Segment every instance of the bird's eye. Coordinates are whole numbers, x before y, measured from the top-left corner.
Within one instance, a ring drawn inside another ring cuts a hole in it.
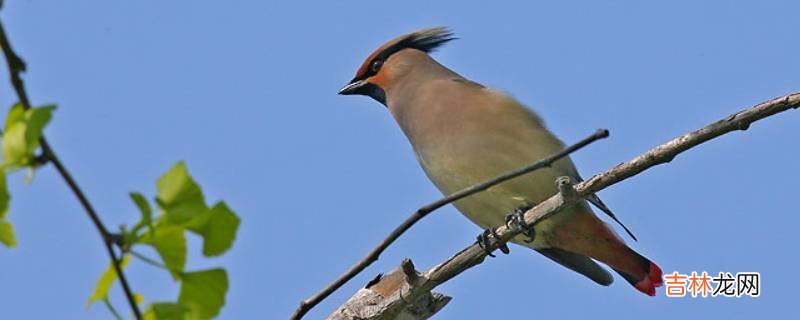
[[[371,66],[371,70],[374,72],[378,72],[382,66],[383,64],[383,60],[376,60],[372,62]]]

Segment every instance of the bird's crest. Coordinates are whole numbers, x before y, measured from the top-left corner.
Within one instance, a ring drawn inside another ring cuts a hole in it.
[[[445,27],[434,27],[420,30],[400,36],[386,43],[371,54],[364,62],[358,70],[356,74],[356,78],[367,78],[372,76],[371,67],[375,61],[384,61],[393,54],[401,50],[410,48],[419,50],[430,53],[449,41],[457,39],[449,28]]]

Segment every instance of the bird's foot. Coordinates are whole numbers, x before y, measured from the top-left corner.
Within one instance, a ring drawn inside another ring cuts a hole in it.
[[[494,237],[494,241],[499,241],[499,237],[496,233],[496,228],[490,228],[485,230],[482,234],[477,237],[477,244],[485,251],[487,255],[491,257],[496,257],[489,248]],[[508,254],[510,251],[506,243],[501,243],[498,248],[503,254]]]
[[[521,235],[522,234],[529,238],[522,241],[529,243],[533,242],[535,238],[535,228],[525,223],[524,214],[529,208],[518,208],[512,213],[507,215],[505,221],[506,226],[516,231],[521,231]]]

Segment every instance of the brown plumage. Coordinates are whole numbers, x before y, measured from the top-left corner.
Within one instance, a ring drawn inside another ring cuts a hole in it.
[[[341,90],[339,94],[358,94],[370,96],[386,106],[409,140],[425,173],[445,195],[533,162],[562,149],[563,145],[545,126],[537,115],[509,96],[466,79],[435,61],[428,53],[454,38],[447,28],[429,28],[402,36],[388,42],[369,56],[358,70],[353,80]],[[661,270],[654,264],[628,247],[609,226],[595,216],[586,201],[536,225],[534,242],[526,244],[521,237],[512,241],[536,250],[551,259],[603,285],[609,285],[613,280],[610,274],[591,259],[598,260],[610,266],[639,290],[650,295],[655,295],[655,287],[661,286]],[[472,221],[484,229],[503,224],[507,215],[518,209],[533,206],[557,193],[554,181],[558,176],[568,176],[579,181],[580,177],[570,158],[564,158],[550,167],[497,185],[488,190],[455,202],[455,206]],[[617,220],[597,197],[588,199]]]

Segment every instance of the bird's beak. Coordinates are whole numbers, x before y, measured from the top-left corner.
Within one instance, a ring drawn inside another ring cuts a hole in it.
[[[363,95],[371,97],[385,106],[386,106],[386,96],[384,90],[378,86],[370,82],[365,79],[354,79],[348,84],[339,90],[338,94],[343,95]]]
[[[365,80],[354,80],[339,90],[338,94],[343,95],[363,94],[362,90],[361,90],[368,82]]]

